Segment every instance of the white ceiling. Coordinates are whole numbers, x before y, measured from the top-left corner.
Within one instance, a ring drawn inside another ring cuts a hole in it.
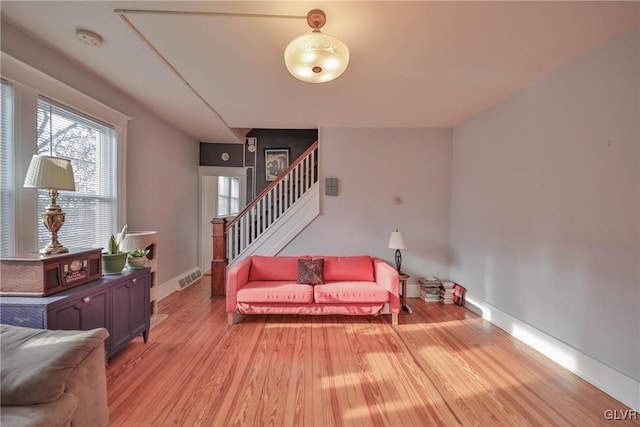
[[[263,128],[372,127],[453,127],[640,22],[640,2],[430,2],[334,1],[330,2],[166,1],[1,1],[2,19],[79,62],[129,94],[158,115],[200,141],[223,142],[237,141],[237,129]],[[317,85],[300,82],[289,75],[283,61],[284,48],[294,38],[310,30],[304,18],[309,10],[320,7],[328,17],[323,31],[339,38],[350,48],[350,65],[342,76],[335,81]],[[194,89],[195,93],[172,72],[113,10],[132,9],[299,15],[302,19],[208,16],[164,14],[125,14],[126,18]],[[76,41],[75,32],[79,27],[99,33],[105,40],[100,48],[91,48]]]

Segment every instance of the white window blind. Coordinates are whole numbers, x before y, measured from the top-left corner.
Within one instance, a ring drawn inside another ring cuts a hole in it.
[[[239,179],[235,177],[219,176],[218,179],[218,217],[234,215],[239,213],[239,199],[240,197],[239,192],[240,186]]]
[[[0,89],[0,190],[0,255],[6,256],[12,253],[14,248],[14,204],[14,187],[12,178],[14,174],[13,147],[13,129],[14,125],[13,116],[13,109],[14,101],[12,87],[2,79]]]
[[[37,114],[37,153],[71,159],[76,187],[76,192],[61,191],[57,201],[66,215],[65,223],[58,234],[60,243],[69,248],[106,247],[111,234],[117,232],[117,148],[116,133],[114,128],[58,105],[44,98],[39,98]],[[41,248],[49,242],[50,232],[40,223],[38,233],[38,244]],[[48,191],[38,189],[38,211],[42,212],[49,202]]]

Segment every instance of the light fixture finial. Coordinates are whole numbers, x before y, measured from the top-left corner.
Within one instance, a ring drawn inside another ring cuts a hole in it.
[[[307,22],[314,32],[319,32],[319,29],[325,25],[326,21],[326,15],[322,10],[318,9],[314,9],[309,12],[307,16]]]

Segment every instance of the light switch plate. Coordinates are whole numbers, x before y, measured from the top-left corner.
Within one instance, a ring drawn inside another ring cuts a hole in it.
[[[325,178],[325,194],[328,196],[337,196],[338,194],[338,178]]]

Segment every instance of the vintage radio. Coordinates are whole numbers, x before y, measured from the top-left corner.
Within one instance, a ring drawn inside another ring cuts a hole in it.
[[[102,268],[101,249],[75,248],[66,253],[43,255],[36,253],[21,254],[9,257],[0,258],[0,295],[7,296],[42,296],[49,295],[82,285],[102,277]]]

